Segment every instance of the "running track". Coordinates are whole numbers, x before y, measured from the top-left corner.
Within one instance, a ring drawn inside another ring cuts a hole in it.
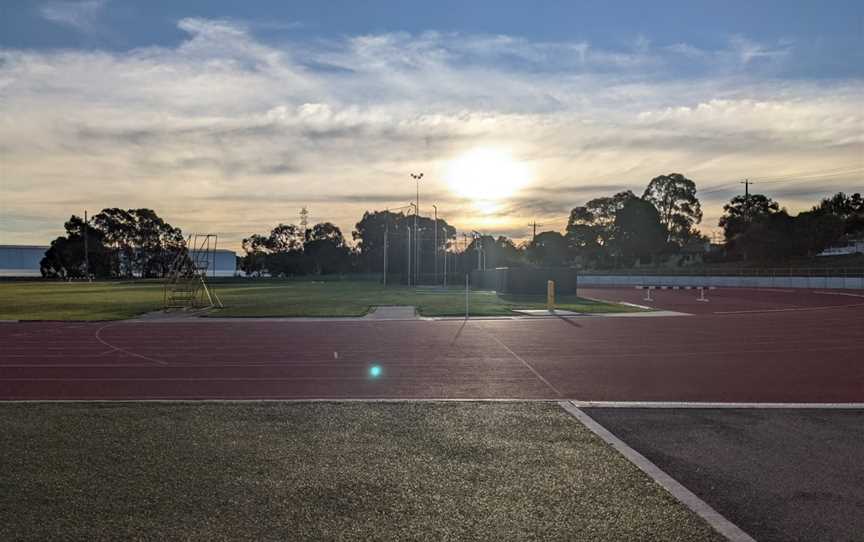
[[[585,289],[581,295],[691,313],[688,317],[591,317],[499,320],[373,321],[309,321],[261,320],[83,323],[40,322],[0,324],[0,400],[47,399],[267,399],[456,398],[569,399],[607,401],[827,402],[864,402],[864,297],[863,293],[743,289],[710,291],[710,303],[697,303],[694,291],[658,291],[652,304],[641,301],[644,294],[631,289]],[[382,367],[380,378],[367,376],[373,363]]]

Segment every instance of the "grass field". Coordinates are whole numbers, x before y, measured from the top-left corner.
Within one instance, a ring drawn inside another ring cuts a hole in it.
[[[0,518],[0,540],[106,540],[129,539],[192,540],[479,540],[723,540],[720,536],[635,467],[553,403],[345,403],[105,404],[0,404]]]
[[[465,294],[463,289],[440,291],[417,290],[401,286],[383,287],[375,282],[345,281],[330,281],[326,282],[264,280],[260,281],[226,281],[213,285],[226,308],[210,313],[215,317],[318,317],[363,316],[375,305],[414,305],[423,316],[459,316],[465,313]],[[0,320],[107,320],[130,318],[162,307],[162,285],[156,282],[116,282],[74,283],[33,281],[29,282],[0,282]],[[513,309],[545,308],[545,297],[513,297],[487,292],[477,291],[470,294],[469,304],[471,316],[510,315]],[[557,308],[581,312],[619,312],[635,310],[629,307],[564,296],[558,299]]]

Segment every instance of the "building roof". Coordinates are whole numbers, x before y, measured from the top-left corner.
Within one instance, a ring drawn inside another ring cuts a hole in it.
[[[47,250],[51,246],[45,245],[10,245],[0,244],[0,250],[9,249],[36,249]]]

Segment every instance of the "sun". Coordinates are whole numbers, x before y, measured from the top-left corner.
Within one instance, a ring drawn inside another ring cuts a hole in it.
[[[445,170],[444,178],[454,193],[464,198],[474,201],[480,210],[495,208],[502,201],[512,196],[531,181],[532,173],[530,166],[526,163],[515,159],[505,150],[493,148],[477,148],[459,156],[449,162]]]

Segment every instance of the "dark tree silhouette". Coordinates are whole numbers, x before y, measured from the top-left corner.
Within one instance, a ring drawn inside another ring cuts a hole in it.
[[[566,238],[558,232],[554,231],[546,231],[538,234],[528,245],[526,251],[528,259],[534,264],[546,266],[557,266],[564,265],[569,259],[568,243]]]
[[[693,181],[678,173],[658,176],[651,180],[642,196],[643,199],[653,204],[659,213],[661,223],[667,231],[667,241],[672,241],[683,247],[693,237],[699,233],[693,229],[695,225],[701,222],[703,216],[700,203],[696,195],[696,186]]]
[[[666,230],[660,220],[660,215],[652,203],[639,198],[634,198],[627,200],[615,217],[613,245],[621,257],[623,263],[630,266],[636,259],[648,263],[659,253],[664,249],[666,242]]]
[[[769,197],[761,194],[750,194],[748,199],[743,195],[734,196],[723,208],[724,212],[719,221],[719,226],[724,229],[724,235],[727,241],[733,241],[739,235],[745,231],[753,220],[779,212],[780,208],[778,203]]]
[[[104,209],[92,218],[87,228],[90,269],[91,275],[99,277],[157,277],[164,276],[174,256],[182,244],[182,232],[166,222],[150,209],[111,209]],[[73,216],[65,225],[68,236],[55,239],[41,266],[44,277],[84,277],[84,221],[79,217]]]

